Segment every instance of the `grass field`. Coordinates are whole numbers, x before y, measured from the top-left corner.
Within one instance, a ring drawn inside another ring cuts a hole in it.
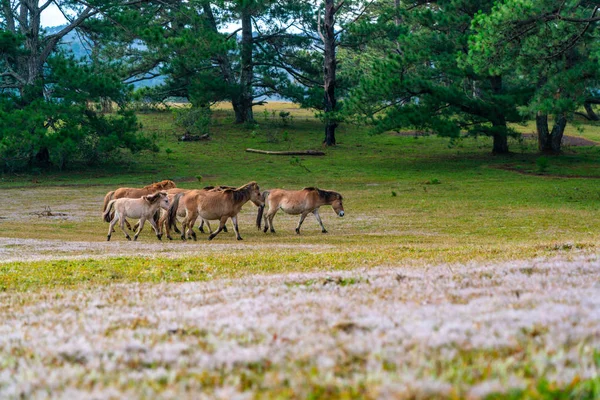
[[[74,397],[86,393],[98,397],[185,397],[203,389],[207,397],[316,398],[482,398],[499,392],[518,398],[595,398],[600,395],[599,243],[600,235],[600,146],[567,146],[560,157],[539,157],[533,138],[510,139],[511,155],[490,156],[491,140],[483,137],[455,140],[404,133],[371,134],[364,126],[342,125],[336,148],[321,148],[322,129],[311,113],[282,102],[256,109],[257,127],[232,126],[232,111],[218,106],[209,142],[180,142],[170,113],[140,114],[145,133],[156,140],[162,152],[123,156],[99,168],[0,176],[5,201],[0,212],[0,397]],[[346,216],[339,219],[330,208],[320,210],[329,234],[323,234],[312,216],[305,220],[301,236],[294,233],[297,218],[279,213],[275,219],[276,234],[264,234],[255,228],[256,207],[245,205],[239,224],[244,241],[237,242],[233,233],[222,233],[209,243],[201,234],[198,241],[158,241],[147,226],[137,243],[128,243],[119,231],[106,243],[107,226],[100,218],[103,195],[118,186],[141,186],[163,179],[173,179],[182,188],[196,188],[214,184],[241,185],[255,179],[263,189],[315,186],[343,193]],[[246,148],[273,150],[324,150],[324,157],[269,156],[244,152]],[[566,134],[600,144],[600,126],[583,123]],[[532,133],[532,124],[515,126],[522,133]],[[290,122],[279,118],[280,110],[292,112]]]

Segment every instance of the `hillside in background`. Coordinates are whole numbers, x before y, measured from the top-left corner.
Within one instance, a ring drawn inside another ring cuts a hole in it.
[[[73,30],[64,37],[60,44],[61,48],[71,54],[77,59],[84,60],[88,63],[90,61],[91,49],[93,43],[85,38],[85,36]],[[161,76],[139,82],[133,84],[135,88],[150,87],[158,86],[163,83],[164,77]],[[51,34],[55,33],[63,29],[66,25],[57,26],[46,28],[47,32]]]

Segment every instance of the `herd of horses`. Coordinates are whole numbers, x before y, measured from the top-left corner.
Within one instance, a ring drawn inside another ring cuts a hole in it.
[[[185,189],[177,188],[174,182],[169,179],[140,188],[120,188],[105,195],[103,206],[103,218],[109,225],[107,239],[109,241],[117,223],[127,239],[132,240],[124,226],[135,231],[134,241],[136,241],[146,222],[150,223],[156,234],[157,238],[162,241],[163,231],[169,240],[173,240],[170,234],[172,229],[181,234],[181,239],[193,238],[195,241],[197,237],[193,227],[199,219],[198,231],[203,232],[205,223],[210,233],[207,240],[211,240],[222,231],[228,232],[225,223],[231,218],[237,239],[242,240],[239,230],[237,216],[244,204],[250,201],[259,208],[255,225],[260,230],[264,218],[264,232],[274,232],[273,219],[279,210],[292,215],[301,215],[295,231],[299,235],[301,225],[308,214],[313,213],[323,232],[327,232],[319,214],[319,207],[326,205],[331,205],[336,214],[341,217],[345,215],[342,195],[338,192],[309,187],[298,190],[276,189],[261,191],[256,182],[250,182],[240,187],[222,186],[211,186],[200,189]],[[219,228],[213,232],[209,221],[219,221]],[[133,228],[129,223],[127,218],[139,220]],[[177,226],[178,218],[182,218],[180,231]]]

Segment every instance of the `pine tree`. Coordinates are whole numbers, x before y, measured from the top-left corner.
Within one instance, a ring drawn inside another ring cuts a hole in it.
[[[484,135],[493,137],[493,153],[500,154],[508,152],[508,136],[515,133],[506,123],[521,120],[516,106],[526,101],[530,89],[512,73],[477,73],[466,61],[472,19],[482,10],[491,10],[493,0],[470,1],[464,0],[441,0],[430,2],[395,2],[389,5],[376,23],[366,27],[367,32],[378,32],[383,37],[387,36],[388,51],[385,58],[373,62],[372,71],[364,76],[356,89],[350,94],[349,111],[362,116],[380,131],[414,128],[433,132],[443,136],[458,137],[464,131],[472,135]]]
[[[64,36],[102,13],[106,14],[122,7],[121,1],[90,1],[83,5],[75,1],[47,1],[27,0],[15,1],[1,0],[0,5],[0,91],[0,164],[3,169],[14,170],[28,168],[37,165],[42,167],[53,166],[62,168],[72,161],[91,163],[101,161],[121,147],[134,151],[152,147],[150,142],[135,133],[138,128],[135,116],[123,108],[130,89],[121,83],[116,76],[103,73],[63,52],[58,46]],[[72,18],[63,28],[54,33],[48,33],[41,25],[41,16],[52,3]],[[112,116],[101,115],[90,105],[108,96],[121,105],[119,112]]]
[[[597,25],[600,21],[600,10],[596,1],[529,0],[504,0],[491,9],[475,18],[473,26],[476,32],[471,39],[469,61],[479,71],[497,73],[516,71],[523,79],[535,84],[535,93],[522,112],[527,116],[535,116],[538,136],[539,150],[545,153],[560,153],[561,142],[565,127],[580,107],[585,107],[588,117],[593,119],[595,115],[591,105],[600,102],[596,94],[600,78],[598,61],[600,54]],[[554,125],[549,130],[548,115],[553,115]]]

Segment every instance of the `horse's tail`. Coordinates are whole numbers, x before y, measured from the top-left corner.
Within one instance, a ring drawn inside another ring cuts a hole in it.
[[[106,209],[103,214],[103,218],[105,222],[110,222],[111,220],[110,213],[111,215],[111,210],[113,207],[113,206],[116,201],[117,200],[110,200],[112,201],[108,202]]]
[[[107,193],[104,199],[103,206],[102,212],[106,211],[107,206],[110,200],[112,200],[113,194],[114,196],[115,191],[111,191]]]
[[[259,231],[261,228],[261,223],[264,211],[264,209],[266,205],[266,200],[269,194],[269,191],[264,191],[262,194],[263,205],[258,207],[258,212],[256,221],[256,225]]]
[[[181,196],[185,193],[178,193],[174,198],[172,202],[167,211],[167,219],[166,223],[170,230],[173,226],[174,226],[177,219],[177,213],[179,205],[179,203]]]

